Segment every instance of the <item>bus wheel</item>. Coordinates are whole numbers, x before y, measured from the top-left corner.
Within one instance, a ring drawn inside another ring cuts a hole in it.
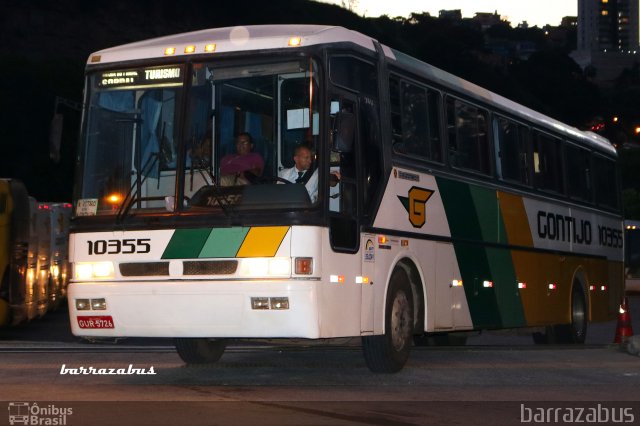
[[[178,354],[182,360],[188,364],[199,364],[214,363],[220,359],[224,352],[226,344],[225,340],[214,340],[203,338],[175,338],[175,344]]]
[[[588,319],[586,301],[582,288],[579,283],[574,283],[571,301],[571,323],[569,324],[555,326],[556,343],[577,344],[583,344],[586,338]]]
[[[362,341],[363,353],[367,366],[372,372],[381,373],[395,373],[402,369],[408,358],[412,343],[413,326],[414,324],[412,295],[407,274],[402,268],[396,268],[393,273],[390,280],[389,290],[387,296],[385,318],[385,335],[363,336]]]
[[[547,326],[545,334],[539,333],[534,333],[533,337],[536,344],[581,344],[585,342],[587,330],[588,321],[586,300],[580,284],[574,283],[571,300],[571,323],[558,325]]]

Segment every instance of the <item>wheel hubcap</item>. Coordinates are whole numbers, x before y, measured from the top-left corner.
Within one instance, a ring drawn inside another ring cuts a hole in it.
[[[402,350],[407,343],[407,339],[411,334],[411,322],[408,298],[404,292],[400,290],[397,294],[393,302],[391,320],[391,338],[394,349],[398,351]]]

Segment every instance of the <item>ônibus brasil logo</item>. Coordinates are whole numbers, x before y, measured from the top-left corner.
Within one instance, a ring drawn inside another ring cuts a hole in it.
[[[55,426],[67,425],[68,417],[73,414],[73,409],[69,407],[60,407],[53,404],[49,404],[41,406],[36,402],[31,403],[27,402],[8,402],[9,425],[57,425]]]

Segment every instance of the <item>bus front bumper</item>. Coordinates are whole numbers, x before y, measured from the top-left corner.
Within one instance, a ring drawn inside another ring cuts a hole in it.
[[[70,284],[68,290],[69,310],[72,333],[77,336],[88,337],[191,337],[228,338],[320,338],[320,329],[317,302],[317,286],[319,281],[294,280],[278,281],[182,281],[160,282],[130,282],[125,285],[121,282],[78,282]]]

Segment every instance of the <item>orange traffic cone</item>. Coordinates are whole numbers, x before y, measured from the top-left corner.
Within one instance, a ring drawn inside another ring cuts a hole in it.
[[[623,297],[622,302],[620,306],[615,338],[613,343],[626,344],[629,337],[633,336],[633,333],[627,297]]]

